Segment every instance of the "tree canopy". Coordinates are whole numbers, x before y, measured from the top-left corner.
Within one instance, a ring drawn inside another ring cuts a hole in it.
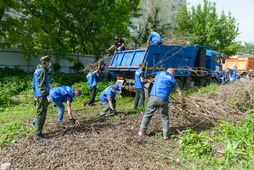
[[[67,53],[76,53],[87,54],[87,53],[99,55],[113,43],[115,34],[118,34],[122,37],[130,37],[128,28],[131,24],[130,18],[135,17],[139,11],[138,7],[140,0],[108,0],[104,1],[98,0],[77,0],[73,1],[65,0],[18,0],[1,0],[0,11],[0,35],[2,39],[1,46],[2,48],[6,48],[16,46],[21,49],[23,53],[28,59],[30,55],[36,55],[49,52],[59,58],[65,57]]]
[[[241,47],[240,42],[235,41],[236,36],[239,35],[239,31],[238,24],[235,19],[230,13],[227,15],[223,12],[219,15],[216,10],[216,3],[212,3],[204,0],[204,5],[202,9],[200,4],[196,7],[192,6],[191,10],[188,10],[186,5],[182,5],[182,6],[176,19],[177,24],[176,31],[177,34],[191,36],[193,40],[194,44],[197,44],[211,47],[212,49],[220,52],[221,53],[229,56],[234,54],[239,51]]]
[[[254,43],[252,42],[245,42],[245,43],[242,47],[241,53],[242,52],[250,54],[254,54]]]

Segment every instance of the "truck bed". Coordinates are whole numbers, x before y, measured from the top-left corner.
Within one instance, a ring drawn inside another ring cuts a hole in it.
[[[210,47],[196,45],[194,46],[181,46],[155,45],[151,45],[146,49],[138,49],[122,51],[116,51],[109,66],[109,71],[123,72],[127,72],[131,71],[133,72],[139,69],[139,64],[141,63],[145,64],[146,68],[145,73],[151,75],[155,76],[157,72],[162,71],[168,68],[175,68],[175,76],[190,76],[193,70],[192,69],[196,64],[196,58],[199,57],[200,52],[204,51],[202,54],[203,55],[200,59],[200,64],[204,63],[205,66],[206,59],[204,55],[206,55],[204,50]]]
[[[238,67],[237,70],[239,72],[243,71],[245,72],[251,69],[252,68],[254,68],[254,58],[250,57],[246,58],[234,58],[226,59],[225,65],[224,63],[223,66],[223,71],[226,71],[226,68],[234,69],[232,68],[236,65]]]

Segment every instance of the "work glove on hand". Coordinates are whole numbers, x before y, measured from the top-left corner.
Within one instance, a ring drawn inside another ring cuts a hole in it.
[[[47,98],[48,102],[52,102],[52,98],[48,95]]]
[[[107,48],[106,53],[107,54],[109,54],[109,50]]]
[[[72,118],[68,119],[71,121],[73,125],[75,124],[76,120],[77,119]]]
[[[121,47],[118,47],[117,50],[120,51],[121,49]]]

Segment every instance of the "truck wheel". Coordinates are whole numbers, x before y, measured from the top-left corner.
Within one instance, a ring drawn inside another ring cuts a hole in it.
[[[180,89],[183,89],[183,84],[181,80],[180,79],[176,79],[176,83],[177,82]]]

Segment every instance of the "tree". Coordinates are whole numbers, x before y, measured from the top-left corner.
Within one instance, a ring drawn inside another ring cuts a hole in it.
[[[161,24],[161,21],[158,16],[159,16],[160,8],[155,7],[155,12],[153,16],[152,15],[148,15],[146,22],[144,22],[144,25],[140,25],[139,30],[135,30],[137,31],[136,34],[131,37],[131,38],[134,42],[135,43],[135,47],[139,47],[143,44],[147,42],[148,37],[150,33],[150,29],[152,28],[162,36],[166,36],[167,32],[167,31],[171,29],[171,27],[169,23],[165,24]]]
[[[254,46],[253,42],[245,42],[244,46],[242,48],[241,52],[247,53],[250,54],[254,54]]]
[[[192,38],[194,44],[197,44],[211,47],[212,49],[220,52],[221,53],[229,56],[235,54],[240,48],[240,42],[235,41],[236,36],[239,35],[239,31],[238,24],[235,19],[230,13],[226,16],[223,10],[220,16],[216,13],[216,3],[212,3],[204,0],[204,6],[202,10],[200,3],[195,9],[194,5],[189,12],[186,5],[183,5],[180,10],[179,14],[176,19],[177,25],[175,30],[178,35],[182,35],[189,36]]]
[[[133,47],[141,47],[139,46],[145,43],[146,43],[149,35],[150,31],[151,28],[158,32],[162,38],[168,37],[172,37],[173,35],[173,28],[175,25],[175,16],[177,15],[178,11],[178,10],[181,5],[186,3],[186,1],[172,0],[158,0],[160,1],[152,0],[141,0],[140,5],[141,10],[140,11],[140,15],[138,19],[136,21],[136,29],[135,27],[131,28],[136,31],[133,34],[131,39],[134,43]]]
[[[105,1],[97,0],[77,0],[73,1],[65,0],[22,0],[18,1],[10,1],[14,3],[7,4],[4,2],[11,2],[9,1],[2,1],[6,4],[4,7],[13,13],[3,13],[3,17],[0,20],[0,25],[1,29],[0,34],[3,41],[0,46],[3,48],[14,46],[16,46],[21,49],[26,58],[28,59],[30,55],[37,55],[43,52],[44,54],[51,53],[59,58],[63,58],[69,53],[78,53],[87,54],[87,53],[99,55],[113,43],[114,35],[118,34],[124,37],[130,37],[128,26],[131,25],[130,18],[135,17],[138,11],[138,5],[141,0],[109,0]]]

